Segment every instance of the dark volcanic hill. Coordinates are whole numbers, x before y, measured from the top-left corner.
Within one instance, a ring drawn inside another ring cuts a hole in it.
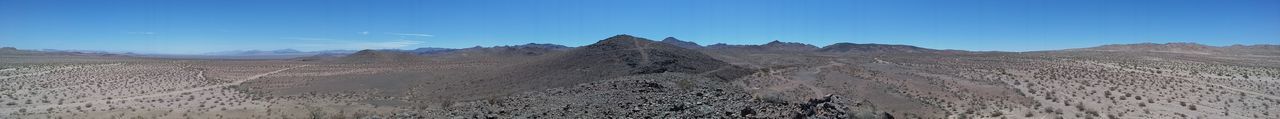
[[[844,52],[867,53],[916,53],[931,52],[936,50],[923,48],[907,45],[899,45],[877,44],[866,44],[844,43],[837,43],[835,44],[829,45],[817,50],[821,52]]]
[[[742,76],[747,70],[718,60],[694,50],[682,48],[678,46],[667,44],[654,42],[644,38],[640,38],[628,35],[617,35],[590,45],[575,50],[558,60],[576,63],[561,66],[576,68],[615,69],[612,71],[622,71],[616,73],[635,74],[642,74],[672,72],[679,72],[695,74],[712,72],[709,75],[721,79],[732,79]]]
[[[669,44],[684,48],[689,49],[700,49],[704,47],[700,45],[693,42],[684,41],[677,39],[673,37],[668,37],[659,42]]]
[[[811,51],[816,50],[819,48],[817,47],[809,44],[790,42],[781,42],[776,40],[771,42],[770,42],[760,46],[766,50],[787,51]]]
[[[423,61],[424,59],[417,55],[407,52],[396,51],[390,50],[370,50],[366,49],[345,56],[338,59],[337,60],[341,62],[354,63],[383,63],[404,62]]]
[[[503,74],[490,78],[473,81],[473,85],[496,87],[503,88],[496,90],[482,90],[476,93],[511,93],[511,91],[523,91],[568,86],[587,82],[632,75],[671,72],[690,74],[709,77],[714,79],[727,80],[735,79],[750,74],[752,70],[726,63],[696,51],[669,44],[661,43],[628,35],[617,35],[587,46],[580,47],[566,52],[549,54],[534,60],[529,63],[511,67]]]
[[[734,45],[722,43],[718,43],[710,45],[709,45],[704,48],[711,49],[731,49],[750,50],[758,50],[763,49],[758,45]]]

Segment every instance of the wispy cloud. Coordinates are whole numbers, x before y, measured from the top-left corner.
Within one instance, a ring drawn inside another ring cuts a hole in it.
[[[350,44],[359,49],[381,49],[398,48],[402,48],[408,46],[420,44],[425,43],[421,41],[405,40],[401,39],[401,40],[386,41],[378,42],[365,42]]]
[[[127,34],[133,34],[148,35],[153,35],[157,33],[154,32],[124,32]]]
[[[370,33],[367,31],[361,31],[363,32],[359,32],[357,33],[363,35],[367,35]]]
[[[435,35],[425,34],[409,33],[386,33],[389,34],[394,35],[411,36],[428,37],[432,37]]]
[[[292,37],[286,37],[281,39],[297,40],[300,43],[295,46],[302,47],[309,49],[356,49],[354,50],[363,49],[387,49],[404,48],[409,46],[421,44],[426,42],[419,41],[399,39],[395,40],[379,41],[348,40],[344,40],[323,38]]]

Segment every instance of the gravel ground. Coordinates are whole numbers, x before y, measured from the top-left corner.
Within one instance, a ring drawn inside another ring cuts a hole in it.
[[[543,91],[529,92],[494,99],[456,103],[442,111],[412,112],[404,112],[392,118],[887,118],[881,113],[874,113],[855,106],[845,99],[836,96],[832,96],[800,102],[771,101],[752,96],[736,85],[725,82],[683,73],[661,73],[625,77],[582,84],[573,87],[555,88]]]

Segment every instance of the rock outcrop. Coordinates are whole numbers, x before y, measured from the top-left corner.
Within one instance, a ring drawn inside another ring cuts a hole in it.
[[[630,76],[581,84],[574,86],[530,92],[504,97],[455,104],[441,111],[401,113],[400,117],[411,118],[578,118],[824,118],[882,118],[882,115],[868,110],[858,110],[846,99],[830,95],[805,102],[769,102],[753,97],[742,88],[724,81],[714,80],[693,74],[677,73],[661,73]]]

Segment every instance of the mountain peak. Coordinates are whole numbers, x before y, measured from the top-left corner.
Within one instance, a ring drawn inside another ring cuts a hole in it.
[[[672,37],[668,37],[666,38],[665,38],[661,41],[660,42],[673,45],[684,48],[691,49],[699,49],[704,47],[694,42],[683,41]]]
[[[602,40],[599,42],[602,42],[614,40],[632,40],[638,38],[638,37],[633,36],[625,34],[620,34],[604,39],[606,40]]]
[[[673,37],[667,37],[662,40],[664,41],[681,41]]]
[[[574,62],[576,65],[591,64],[595,64],[587,66],[595,68],[605,68],[599,66],[615,65],[609,67],[622,68],[603,71],[615,71],[620,70],[634,74],[643,74],[669,72],[698,73],[708,73],[714,77],[725,79],[732,79],[745,75],[749,70],[718,60],[700,52],[664,43],[655,43],[647,39],[625,35],[620,35],[605,39],[595,44],[584,46],[571,52],[568,56],[573,58],[567,58],[562,61]],[[714,72],[710,72],[722,68],[728,68]]]
[[[784,43],[778,40],[773,40],[773,41],[766,43],[766,45],[771,44],[777,44]]]
[[[583,47],[594,48],[610,48],[607,50],[621,49],[638,48],[636,47],[646,46],[652,43],[653,41],[643,38],[635,37],[630,35],[623,34],[619,35],[616,35],[597,42],[597,43],[589,45]]]

